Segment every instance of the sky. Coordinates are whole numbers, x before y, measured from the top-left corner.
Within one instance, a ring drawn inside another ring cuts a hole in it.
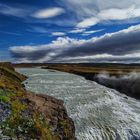
[[[140,0],[71,0],[0,0],[0,61],[10,61],[18,63],[61,63],[140,63]]]

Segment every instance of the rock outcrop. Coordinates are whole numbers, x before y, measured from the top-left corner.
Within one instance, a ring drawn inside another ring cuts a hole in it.
[[[0,63],[0,139],[19,140],[71,140],[75,140],[75,129],[74,124],[71,118],[68,117],[67,112],[63,104],[63,101],[55,99],[55,98],[49,96],[45,96],[40,94],[35,94],[31,92],[24,89],[24,85],[21,84],[27,77],[23,75],[16,72],[10,63]]]

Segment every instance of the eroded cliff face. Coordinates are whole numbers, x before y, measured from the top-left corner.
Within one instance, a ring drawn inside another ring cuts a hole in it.
[[[74,124],[71,118],[68,117],[67,112],[63,104],[63,101],[55,99],[55,98],[49,96],[45,96],[40,94],[35,95],[34,93],[27,91],[24,89],[24,85],[21,84],[27,77],[16,72],[10,63],[0,63],[0,139],[4,139],[23,140],[29,140],[33,139],[38,140],[75,140],[75,129]]]

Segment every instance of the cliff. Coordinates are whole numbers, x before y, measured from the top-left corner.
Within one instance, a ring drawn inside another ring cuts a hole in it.
[[[30,139],[37,140],[75,140],[75,129],[74,124],[71,118],[68,117],[67,113],[62,101],[49,96],[45,96],[40,94],[35,95],[35,94],[31,92],[24,89],[24,85],[22,85],[22,83],[27,77],[23,75],[16,72],[13,67],[12,64],[8,63],[0,63],[0,139],[19,140],[32,140]]]

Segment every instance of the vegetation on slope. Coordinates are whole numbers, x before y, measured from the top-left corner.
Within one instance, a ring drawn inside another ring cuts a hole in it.
[[[0,139],[4,139],[25,140],[60,140],[64,139],[73,140],[75,139],[74,132],[74,125],[71,119],[68,117],[62,101],[55,99],[51,97],[39,95],[36,95],[30,92],[29,93],[24,89],[22,84],[21,83],[22,81],[26,79],[26,77],[20,74],[15,71],[10,63],[0,63],[0,133]],[[64,121],[68,122],[66,124],[61,122],[66,122]]]

